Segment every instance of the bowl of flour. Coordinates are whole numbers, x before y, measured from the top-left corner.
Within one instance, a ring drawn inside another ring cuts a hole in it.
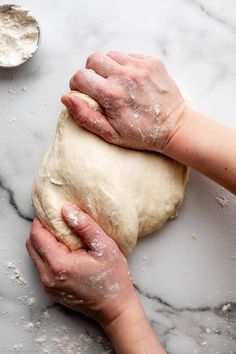
[[[18,5],[1,5],[0,8],[0,68],[11,68],[16,67],[22,64],[32,57],[37,50],[39,46],[40,38],[40,29],[39,25],[37,21],[28,9]]]

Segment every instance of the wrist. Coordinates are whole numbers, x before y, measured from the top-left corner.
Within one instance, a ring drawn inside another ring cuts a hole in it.
[[[125,300],[118,300],[118,298],[115,302],[114,300],[110,303],[105,305],[105,309],[103,309],[98,317],[98,321],[105,331],[112,323],[117,323],[120,318],[123,318],[123,314],[126,313],[127,309],[131,307],[137,296],[134,288],[132,287],[129,292],[129,294],[126,298]]]
[[[197,147],[196,144],[197,140],[202,142],[202,130],[204,130],[208,124],[209,120],[200,113],[190,106],[187,106],[183,112],[179,121],[179,123],[174,132],[170,137],[167,143],[162,151],[163,154],[180,162],[188,166],[193,167],[189,163],[189,157],[194,159]]]
[[[115,316],[111,316],[113,317],[108,320],[99,322],[103,328],[106,332],[115,331],[118,326],[119,328],[119,324],[124,322],[128,319],[129,321],[133,318],[132,313],[136,311],[138,309],[139,310],[141,306],[137,297],[136,293],[134,292],[125,303],[121,306],[119,311],[117,311]],[[136,316],[139,312],[140,311],[136,312]]]
[[[165,354],[165,352],[162,348],[155,335],[147,319],[141,304],[136,294],[131,297],[129,302],[127,302],[126,306],[120,314],[110,322],[102,326],[107,335],[110,339],[117,353],[120,354],[126,353],[127,354],[137,354],[141,353],[154,354]]]
[[[235,194],[236,191],[235,182],[236,170],[234,167],[235,152],[236,146],[235,140],[236,133],[235,131],[222,125],[212,120],[203,114],[190,107],[184,113],[180,127],[175,133],[170,140],[163,151],[163,153],[169,157],[174,159],[185,165],[190,167],[213,180],[228,189]]]
[[[117,318],[120,318],[121,314],[125,312],[126,308],[128,308],[133,301],[133,299],[137,296],[134,288],[132,283],[130,281],[130,283],[124,294],[113,299],[108,299],[103,302],[97,312],[96,319],[99,323],[104,329],[104,331],[108,325],[109,327],[109,324],[114,322]]]
[[[162,153],[166,155],[167,155],[167,151],[169,151],[169,147],[172,146],[173,139],[175,142],[175,137],[181,129],[184,124],[187,117],[191,117],[192,113],[191,115],[192,107],[185,102],[181,104],[172,112],[165,119],[165,121],[161,130],[160,131],[160,135],[155,143],[155,145],[149,150],[151,150]],[[163,117],[160,117],[160,121],[161,119]]]
[[[193,118],[194,114],[194,110],[191,106],[187,105],[186,105],[182,112],[181,112],[177,121],[178,122],[171,123],[175,126],[170,129],[170,133],[168,136],[161,152],[165,155],[173,158],[173,154],[177,156],[182,155],[182,144],[179,143],[183,141],[188,130],[186,128],[191,122]],[[174,159],[178,160],[177,158]]]

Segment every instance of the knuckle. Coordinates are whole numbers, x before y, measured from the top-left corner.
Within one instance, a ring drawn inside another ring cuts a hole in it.
[[[44,286],[49,289],[53,289],[55,286],[55,281],[51,278],[50,278],[45,274],[44,273],[41,277],[41,280]]]
[[[117,54],[117,52],[113,50],[109,51],[106,53],[106,55],[111,56],[113,56]]]
[[[152,64],[154,64],[159,70],[163,70],[167,68],[166,67],[164,63],[161,59],[157,58],[155,58],[153,62],[152,60]]]
[[[146,72],[152,70],[154,65],[154,61],[150,59],[149,59],[145,61],[145,64],[144,69]]]
[[[116,102],[122,98],[122,93],[120,89],[115,87],[112,87],[112,85],[104,89],[103,91],[103,95],[108,101],[109,102]]]
[[[63,268],[59,262],[51,261],[50,263],[50,267],[53,274],[56,276],[61,273],[62,270],[63,272]]]
[[[82,81],[86,75],[86,74],[88,70],[86,69],[81,69],[77,71],[71,79],[70,82],[70,87],[71,87],[75,86],[78,82]]]
[[[93,65],[95,63],[100,60],[101,56],[101,54],[97,52],[93,53],[90,55],[89,56],[87,59],[86,63],[86,67],[89,66]]]
[[[83,127],[88,127],[89,125],[89,120],[86,118],[88,117],[82,116],[78,111],[75,117],[75,121],[76,119],[77,124]]]
[[[80,125],[87,125],[89,119],[88,114],[86,114],[82,108],[78,105],[79,106],[74,107],[73,111],[71,110],[70,112],[72,115],[75,121]]]
[[[80,123],[81,121],[81,112],[79,107],[77,106],[72,107],[68,108],[68,110],[70,114],[73,118],[76,121],[74,122]]]
[[[66,281],[69,275],[70,275],[68,269],[61,269],[61,270],[56,272],[55,275],[55,281],[58,282]]]
[[[50,260],[50,268],[55,278],[55,280],[65,280],[69,274],[69,268],[65,266],[65,262],[56,260],[52,260],[51,262]]]
[[[29,238],[29,239],[32,243],[35,248],[38,248],[38,241],[40,240],[40,236],[38,232],[33,232],[31,231]]]
[[[141,77],[141,79],[150,77],[152,74],[153,68],[154,66],[154,62],[150,60],[146,60],[140,67],[138,72],[136,74],[140,80]]]
[[[103,93],[105,93],[105,96],[111,100],[117,100],[119,97],[119,93],[117,91],[113,90],[107,90]]]
[[[76,229],[77,233],[79,234],[88,235],[88,236],[96,233],[97,227],[96,223],[91,219],[89,215],[86,215],[83,220],[80,220],[80,222]]]
[[[115,134],[110,131],[102,131],[101,133],[103,138],[107,141],[110,142],[115,141]]]
[[[93,225],[92,221],[88,215],[86,215],[81,221],[78,227],[79,231],[81,231],[82,233],[82,231],[86,233],[87,230],[92,230],[90,229],[94,226]]]
[[[139,83],[141,78],[141,73],[136,71],[129,71],[131,72],[127,75],[129,76],[129,80],[133,81],[135,83]]]

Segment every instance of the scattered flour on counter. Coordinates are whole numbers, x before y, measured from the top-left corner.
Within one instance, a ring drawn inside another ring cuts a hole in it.
[[[201,343],[202,346],[206,346],[207,345],[207,341],[205,341]]]
[[[50,318],[50,314],[49,314],[48,310],[45,310],[43,313],[41,318],[45,320],[49,319]]]
[[[20,273],[16,266],[15,262],[13,261],[9,261],[11,262],[6,262],[7,273],[9,277],[9,279],[21,285],[27,285],[27,283],[24,278]]]
[[[215,196],[215,198],[218,203],[222,208],[229,205],[229,200],[224,196]]]
[[[17,297],[17,301],[18,300],[22,303],[28,306],[32,307],[36,305],[37,303],[37,301],[35,297],[31,294],[29,295],[21,296]]]
[[[27,322],[24,326],[25,329],[32,331],[35,329],[35,324],[32,322]]]
[[[43,354],[55,354],[53,353],[60,354],[81,354],[90,353],[92,344],[95,342],[102,345],[102,338],[96,338],[96,340],[89,336],[85,334],[81,334],[77,336],[71,335],[68,330],[67,327],[63,326],[54,330],[54,333],[47,335],[45,334],[41,335],[35,339],[35,342]],[[112,352],[110,348],[105,348],[102,353],[104,354],[108,354]]]
[[[28,297],[27,300],[27,305],[31,306],[36,304],[36,299],[33,297]]]
[[[42,314],[41,316],[42,317],[35,321],[30,321],[24,322],[24,330],[29,332],[38,333],[38,332],[44,325],[48,323],[47,321],[50,317],[49,313],[46,309]]]
[[[222,310],[223,312],[227,312],[231,307],[231,303],[226,303],[228,304],[224,304],[222,307]]]
[[[9,351],[18,351],[22,352],[23,347],[22,344],[16,344],[12,345],[10,348],[9,346]]]
[[[9,93],[13,95],[17,93],[16,92],[14,89],[9,88],[8,91]]]

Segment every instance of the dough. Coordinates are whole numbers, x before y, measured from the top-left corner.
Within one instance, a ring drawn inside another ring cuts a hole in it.
[[[64,107],[59,119],[54,143],[46,153],[34,182],[32,197],[37,216],[45,226],[62,242],[72,250],[76,249],[82,246],[79,239],[67,226],[61,218],[61,209],[64,202],[69,201],[79,206],[96,220],[106,233],[114,239],[126,256],[133,250],[138,238],[159,229],[169,218],[175,217],[184,197],[184,192],[188,174],[188,169],[179,163],[157,153],[136,151],[109,144],[99,137],[78,126],[69,115],[68,111]],[[99,109],[98,103],[82,93],[75,93],[86,100],[92,108]]]

